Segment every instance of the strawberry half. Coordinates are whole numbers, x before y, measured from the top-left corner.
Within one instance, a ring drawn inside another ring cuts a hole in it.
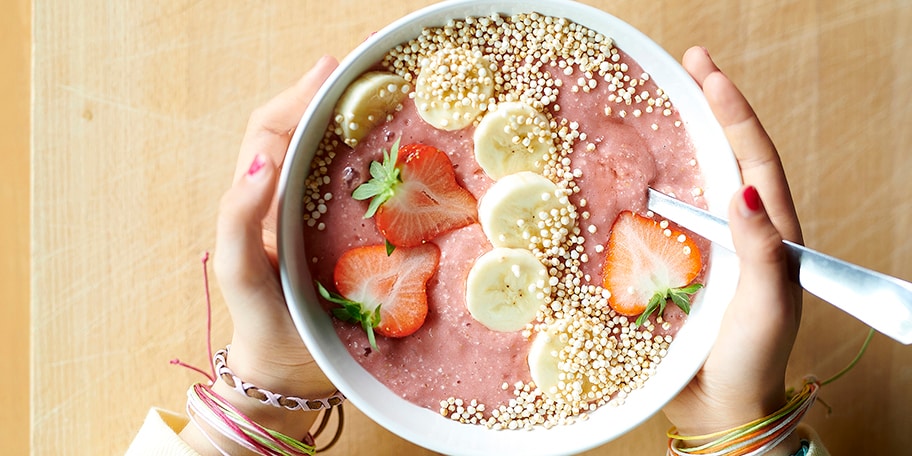
[[[318,281],[317,288],[322,297],[341,306],[333,309],[333,315],[344,321],[360,323],[367,333],[371,346],[377,349],[374,331],[383,336],[398,338],[411,335],[423,325],[428,312],[426,284],[436,271],[440,257],[440,250],[435,244],[426,244],[418,247],[397,249],[389,254],[384,245],[358,247],[345,252],[338,261],[334,270],[334,282],[339,294],[329,292]]]
[[[370,169],[372,179],[356,188],[352,195],[357,200],[372,199],[364,218],[375,217],[376,226],[389,243],[397,247],[412,247],[420,245],[440,235],[475,222],[477,218],[477,203],[473,195],[456,182],[452,164],[444,152],[430,146],[419,144],[412,144],[399,147],[398,139],[389,152],[384,151],[383,162],[372,162]]]
[[[617,313],[628,316],[640,315],[635,324],[640,325],[655,311],[661,316],[669,298],[687,314],[690,309],[690,296],[701,288],[702,284],[690,284],[702,271],[702,259],[699,249],[693,241],[681,232],[629,211],[620,213],[613,224],[607,247],[607,256],[604,268],[604,287],[611,293],[609,304]]]

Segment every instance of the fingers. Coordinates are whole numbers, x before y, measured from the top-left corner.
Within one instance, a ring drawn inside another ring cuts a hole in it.
[[[246,171],[224,195],[220,204],[217,226],[214,269],[234,325],[231,347],[231,368],[246,380],[271,390],[287,392],[305,397],[317,397],[333,391],[332,385],[315,365],[300,338],[289,315],[278,275],[273,268],[264,249],[261,221],[269,209],[278,177],[278,170],[267,154],[256,154]]]
[[[278,285],[273,269],[264,250],[261,221],[269,209],[276,183],[277,173],[276,166],[267,155],[258,153],[248,165],[247,170],[223,196],[220,204],[216,237],[216,249],[214,267],[224,296],[245,300],[268,289],[275,289]],[[276,285],[271,287],[265,285]]]
[[[688,49],[685,53],[682,59],[682,64],[694,79],[697,84],[702,88],[704,79],[710,74],[720,70],[710,58],[707,50],[703,47],[695,46]]]
[[[685,68],[702,88],[708,102],[724,131],[738,162],[744,182],[757,188],[766,203],[766,210],[776,228],[787,239],[798,242],[802,241],[801,231],[794,205],[777,150],[745,97],[731,81],[715,64],[706,50],[700,47],[693,47],[686,52],[682,61]]]
[[[308,105],[319,88],[338,64],[333,57],[323,56],[312,69],[293,85],[253,112],[248,122],[247,129],[241,147],[234,178],[236,182],[246,171],[246,167],[257,153],[267,153],[273,162],[281,167],[292,134]]]
[[[245,174],[249,165],[257,154],[263,154],[281,169],[293,133],[303,114],[318,89],[336,67],[338,63],[333,57],[325,56],[318,61],[315,66],[292,86],[281,93],[251,114],[245,135],[241,145],[235,173],[234,182],[239,181]],[[273,266],[277,265],[275,232],[277,201],[273,198],[264,217],[261,217],[265,248]]]

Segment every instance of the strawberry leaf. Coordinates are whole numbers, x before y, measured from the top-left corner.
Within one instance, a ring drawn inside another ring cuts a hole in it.
[[[689,314],[690,310],[690,304],[689,297],[685,294],[677,290],[671,290],[670,297],[673,303],[683,310],[685,314]]]
[[[660,315],[663,313],[667,298],[663,292],[656,292],[650,300],[643,313],[639,316],[635,322],[635,326],[640,326],[648,319],[651,314],[658,310]]]
[[[396,166],[398,158],[399,139],[397,139],[390,151],[383,151],[383,162],[373,161],[370,166],[370,172],[372,179],[358,186],[351,195],[355,200],[364,200],[371,199],[368,209],[362,218],[372,218],[381,205],[392,197],[398,184],[402,182],[400,175],[400,171]]]
[[[698,283],[694,283],[686,287],[675,289],[681,292],[685,293],[689,295],[695,294],[697,291],[703,288],[703,284]]]
[[[674,288],[658,292],[653,295],[642,314],[635,320],[635,326],[641,326],[652,314],[657,312],[659,316],[663,316],[667,302],[669,299],[682,310],[686,314],[690,314],[690,297],[704,286],[698,283],[695,283],[688,286],[679,288]]]
[[[385,240],[386,253],[388,257],[392,254],[396,247],[389,240]]]
[[[690,314],[690,297],[703,287],[703,284],[695,283],[686,287],[673,289],[669,292],[671,300],[686,314]]]
[[[342,306],[331,309],[335,317],[343,321],[353,323],[360,323],[367,335],[369,341],[372,348],[378,351],[374,330],[379,324],[381,319],[380,310],[381,306],[379,305],[372,311],[365,311],[361,303],[347,299],[343,296],[333,292],[328,291],[319,281],[316,281],[317,289],[321,297],[331,302]]]
[[[318,292],[320,296],[329,301],[338,304],[342,305],[351,304],[357,304],[353,301],[349,300],[338,294],[333,292],[328,291],[319,281],[315,281],[317,288]]]
[[[362,327],[366,333],[370,344],[373,349],[379,351],[376,341],[375,334],[373,329],[379,325],[381,318],[380,311],[381,305],[378,305],[369,317],[361,320]]]

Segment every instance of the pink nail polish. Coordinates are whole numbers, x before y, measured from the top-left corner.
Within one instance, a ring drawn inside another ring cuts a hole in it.
[[[759,194],[757,190],[754,186],[749,186],[744,189],[743,194],[742,194],[746,208],[753,213],[761,209],[761,202]]]
[[[254,158],[253,162],[251,163],[250,167],[247,172],[248,176],[252,176],[256,174],[264,167],[266,162],[265,158],[262,154],[257,154]]]

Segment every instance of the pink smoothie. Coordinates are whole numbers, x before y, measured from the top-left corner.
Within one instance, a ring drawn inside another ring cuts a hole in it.
[[[615,216],[624,209],[646,214],[646,188],[650,186],[697,205],[703,205],[700,171],[695,161],[694,149],[674,107],[666,107],[657,87],[627,55],[620,51],[618,63],[625,63],[629,77],[639,79],[636,93],[647,92],[657,100],[650,112],[646,112],[647,102],[627,104],[610,100],[612,84],[601,79],[593,89],[575,90],[580,74],[567,74],[555,64],[542,67],[562,83],[556,101],[546,108],[555,121],[568,120],[579,134],[573,141],[569,167],[580,172],[573,180],[580,190],[569,198],[581,215],[579,226],[587,259],[579,266],[589,284],[601,285],[606,245]],[[490,410],[514,398],[512,384],[531,381],[526,357],[530,343],[529,334],[493,332],[473,319],[465,307],[466,277],[476,258],[492,248],[477,223],[433,239],[441,251],[440,267],[428,284],[429,313],[424,326],[411,336],[399,339],[378,337],[379,352],[370,348],[361,326],[334,320],[338,336],[354,358],[395,393],[423,407],[438,411],[441,401],[453,397],[485,403]],[[402,144],[424,143],[446,152],[453,164],[457,181],[479,200],[493,183],[474,160],[472,135],[475,127],[449,132],[435,129],[420,119],[413,101],[409,98],[392,120],[375,128],[353,149],[330,138],[315,160],[314,175],[324,176],[315,194],[323,196],[318,200],[305,200],[305,213],[319,212],[319,219],[307,224],[303,234],[314,280],[332,285],[333,267],[343,252],[358,246],[384,243],[372,219],[362,219],[368,203],[351,199],[352,190],[369,178],[369,162],[380,159],[398,138]],[[652,335],[674,335],[686,316],[674,306],[668,306],[663,321],[653,325]],[[705,264],[709,246],[700,242]],[[334,155],[330,160],[325,158],[330,150]]]

